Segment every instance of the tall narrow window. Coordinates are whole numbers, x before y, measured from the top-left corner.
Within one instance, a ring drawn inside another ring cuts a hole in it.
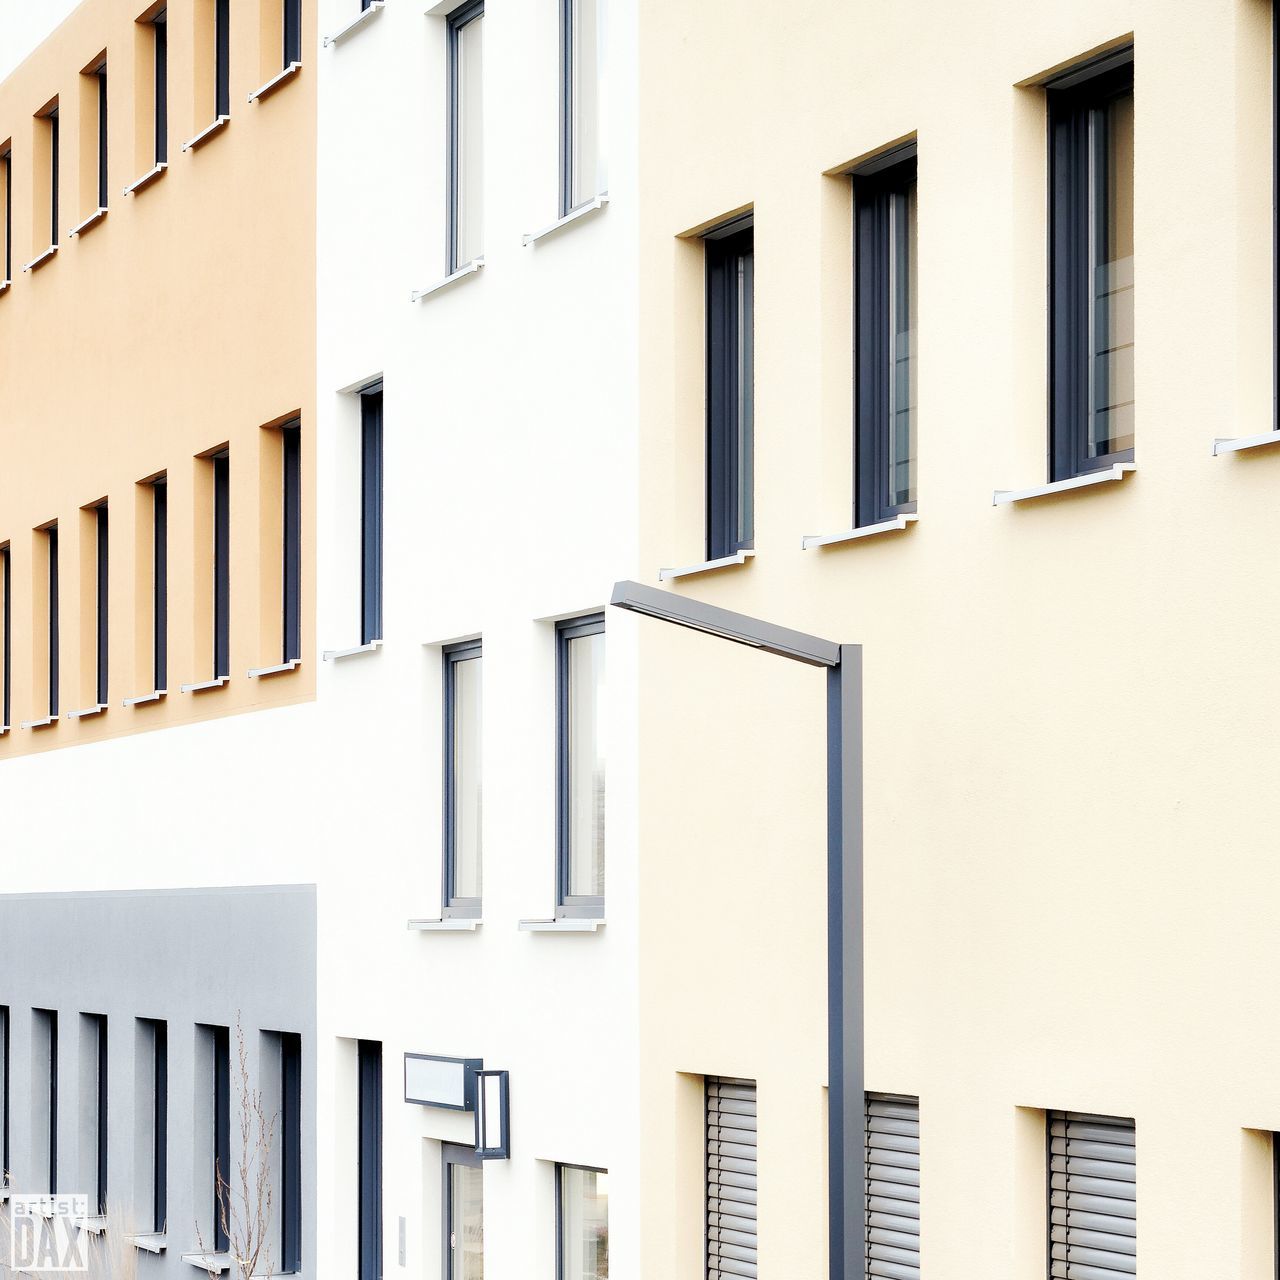
[[[99,706],[106,706],[108,702],[109,623],[109,520],[107,503],[102,503],[96,509],[96,523],[97,537],[96,560],[96,700]]]
[[[212,458],[213,474],[213,584],[214,588],[213,609],[214,632],[213,637],[214,678],[228,678],[230,674],[230,494],[229,453],[224,450]]]
[[[607,1280],[609,1273],[608,1195],[608,1173],[604,1170],[557,1164],[556,1174],[557,1232],[557,1280]],[[746,1271],[737,1274],[754,1274]]]
[[[285,1274],[300,1272],[302,1264],[302,1189],[301,1185],[302,1153],[301,1147],[302,1065],[301,1036],[295,1033],[282,1033],[280,1037],[281,1093],[279,1130],[280,1136],[280,1189],[281,1209],[280,1270]]]
[[[1051,1278],[1136,1274],[1136,1149],[1134,1120],[1053,1110],[1047,1117],[1049,1157],[1049,1246]]]
[[[11,1167],[10,1150],[10,1123],[11,1119],[10,1100],[11,1026],[9,1006],[0,1006],[0,1187],[8,1187]]]
[[[0,698],[0,729],[9,729],[11,724],[12,634],[12,561],[10,544],[4,544],[0,549],[0,574],[4,580],[0,584],[0,607],[3,611],[3,617],[0,621],[0,680],[4,684]]]
[[[107,66],[104,61],[96,73],[98,94],[97,145],[97,199],[99,208],[106,208],[108,204],[108,89]]]
[[[708,1077],[705,1082],[706,1164],[706,1277],[711,1280],[740,1275],[755,1275],[757,1262],[757,1089],[754,1081]]]
[[[156,692],[167,691],[168,580],[167,491],[167,477],[161,477],[152,482],[152,510],[153,568],[152,591],[153,687]]]
[[[483,256],[484,177],[483,172],[483,46],[484,8],[482,0],[474,0],[457,9],[448,18],[449,154],[448,187],[448,272],[452,271]]]
[[[1066,479],[1133,460],[1135,411],[1134,362],[1133,179],[1134,137],[1133,64],[1131,47],[1049,85],[1050,189],[1050,335],[1052,480]]]
[[[482,1280],[484,1269],[483,1165],[475,1149],[445,1143],[443,1150],[443,1174],[444,1196],[443,1214],[444,1260],[444,1280]]]
[[[230,1053],[229,1030],[224,1026],[202,1026],[196,1029],[201,1054],[197,1087],[208,1089],[206,1096],[197,1102],[197,1139],[209,1162],[205,1193],[208,1197],[197,1219],[203,1222],[207,1213],[208,1229],[204,1238],[212,1239],[214,1252],[225,1252],[229,1246],[223,1207],[230,1208],[227,1198],[232,1176],[230,1164]]]
[[[283,489],[282,536],[282,585],[283,589],[282,612],[283,623],[282,660],[287,663],[301,658],[300,614],[301,610],[301,472],[300,425],[296,421],[281,428]]]
[[[156,165],[167,163],[168,129],[168,109],[167,10],[161,10],[153,20],[154,38],[154,157]]]
[[[0,155],[0,176],[4,184],[3,226],[4,240],[3,278],[0,283],[6,283],[12,281],[13,203],[12,176],[12,147],[7,147]]]
[[[885,1272],[918,1280],[920,1273],[919,1249],[920,1213],[920,1145],[919,1102],[917,1098],[870,1093],[866,1095],[866,1255],[873,1275]]]
[[[56,106],[48,115],[50,155],[50,175],[51,207],[50,246],[56,246],[59,242],[60,162],[60,124],[59,111]]]
[[[379,384],[361,394],[362,433],[361,468],[361,644],[369,644],[383,637],[383,387]]]
[[[230,115],[230,59],[229,0],[215,0],[214,13],[214,69],[215,119]]]
[[[79,1114],[81,1124],[80,1185],[86,1190],[93,1188],[91,1197],[92,1213],[101,1216],[105,1215],[108,1195],[108,1122],[109,1114],[108,1027],[106,1015],[83,1014],[80,1021],[81,1031],[80,1079],[81,1095]]]
[[[283,67],[287,68],[292,64],[302,62],[302,25],[301,0],[283,0]]]
[[[707,559],[719,560],[753,547],[753,231],[749,218],[736,221],[706,236],[706,315],[707,319],[706,388],[707,418],[706,474]]]
[[[59,583],[59,554],[58,529],[56,523],[45,530],[48,574],[48,604],[47,609],[48,629],[47,642],[48,696],[48,716],[55,719],[59,714],[60,654]]]
[[[859,527],[875,524],[916,510],[916,317],[917,313],[916,230],[916,164],[914,143],[907,151],[897,151],[854,174],[856,210],[856,439],[855,462],[856,523]]]
[[[482,652],[479,641],[447,648],[444,652],[444,864],[445,868],[444,909],[445,915],[480,916],[482,900]]]
[[[45,1181],[45,1188],[51,1193],[57,1193],[58,1147],[58,1018],[56,1010],[36,1009],[32,1011],[31,1072],[32,1087],[31,1110],[31,1143],[32,1167]]]
[[[135,1163],[137,1173],[136,1200],[140,1221],[146,1233],[160,1235],[165,1232],[167,1219],[168,1118],[168,1063],[167,1022],[139,1018],[136,1025],[134,1134],[137,1145]]]
[[[382,1046],[380,1042],[358,1041],[358,1157],[359,1163],[358,1236],[359,1280],[382,1280]]]
[[[604,718],[605,662],[604,616],[600,614],[557,624],[558,915],[566,917],[598,917],[604,914],[605,870],[605,804],[606,738]]]
[[[566,214],[599,195],[599,9],[604,0],[561,0],[561,215]]]

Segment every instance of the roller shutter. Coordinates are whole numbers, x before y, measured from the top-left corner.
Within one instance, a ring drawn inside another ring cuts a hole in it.
[[[867,1094],[866,1139],[866,1242],[867,1276],[887,1280],[920,1280],[919,1233],[919,1104],[916,1098],[879,1094]]]
[[[1136,1274],[1135,1126],[1133,1120],[1068,1112],[1048,1113],[1050,1176],[1050,1277],[1054,1280],[1113,1280]]]
[[[757,1111],[755,1082],[709,1078],[706,1082],[706,1132],[707,1278],[714,1280],[724,1277],[757,1277]]]

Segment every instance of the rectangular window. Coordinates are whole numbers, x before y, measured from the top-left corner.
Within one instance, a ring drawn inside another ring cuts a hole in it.
[[[889,1273],[919,1276],[920,1152],[919,1105],[918,1098],[872,1093],[866,1094],[866,1253],[871,1275]]]
[[[167,1022],[139,1018],[135,1025],[135,1165],[137,1181],[136,1201],[140,1218],[147,1232],[159,1234],[165,1232],[167,1219],[168,1083]]]
[[[196,1028],[197,1049],[194,1140],[197,1155],[196,1224],[207,1246],[211,1240],[213,1252],[225,1252],[229,1247],[223,1212],[232,1178],[230,1135],[230,1052],[229,1029],[224,1026],[201,1025]]]
[[[706,1159],[706,1274],[709,1280],[757,1273],[757,1090],[753,1081],[707,1077],[705,1083]]]
[[[32,1168],[45,1180],[45,1188],[52,1194],[57,1193],[58,1147],[58,1016],[55,1010],[33,1009],[31,1077],[32,1082],[31,1135]]]
[[[11,728],[12,650],[12,560],[10,544],[4,544],[0,549],[0,608],[3,612],[3,617],[0,621],[0,680],[3,686],[0,698],[0,729]]]
[[[748,215],[706,236],[706,396],[707,412],[706,479],[707,559],[716,561],[753,547],[753,229]]]
[[[609,1274],[608,1241],[608,1175],[606,1170],[560,1164],[556,1166],[557,1280],[606,1280]]]
[[[229,0],[215,0],[214,9],[214,73],[215,119],[230,115],[230,59]]]
[[[907,152],[899,151],[854,174],[856,239],[855,325],[856,385],[855,513],[857,526],[872,525],[916,510],[916,328],[917,324],[916,215],[916,160],[914,144]]]
[[[605,642],[603,613],[557,624],[557,694],[558,916],[598,917],[604,914],[605,870],[605,796],[606,738],[603,703],[605,684]]]
[[[0,1187],[10,1186],[10,1123],[11,1117],[10,1100],[11,1026],[9,1006],[0,1006]]]
[[[449,89],[448,188],[448,231],[447,266],[450,273],[483,255],[483,28],[484,8],[482,0],[473,0],[454,11],[448,18],[448,85]]]
[[[213,475],[213,652],[215,678],[229,678],[230,672],[230,494],[229,453],[225,450],[212,457]]]
[[[362,436],[361,459],[361,644],[369,644],[383,637],[383,512],[384,496],[383,473],[383,387],[379,384],[361,394]]]
[[[58,529],[55,523],[45,530],[47,566],[47,615],[48,625],[47,648],[48,692],[48,713],[51,718],[59,715],[59,687],[60,631],[59,608],[59,562]]]
[[[292,64],[302,62],[302,29],[301,0],[283,0],[283,67],[287,68]]]
[[[12,170],[12,150],[10,145],[0,152],[0,179],[4,183],[3,225],[4,242],[3,277],[0,283],[12,282],[13,207]]]
[[[1136,1275],[1136,1157],[1134,1120],[1053,1110],[1047,1114],[1049,1161],[1049,1273],[1051,1278],[1100,1274]]]
[[[108,505],[102,502],[95,510],[97,539],[96,544],[96,700],[99,706],[108,705],[109,617],[109,528]]]
[[[283,629],[282,660],[288,662],[301,658],[300,614],[301,610],[301,477],[300,424],[293,422],[284,426],[281,431],[283,485],[282,540]]]
[[[152,591],[153,689],[158,692],[167,690],[168,577],[167,494],[167,477],[162,476],[152,482],[152,566],[153,570]]]
[[[281,1098],[279,1119],[281,1228],[280,1251],[282,1273],[296,1273],[302,1268],[302,1189],[301,1185],[302,1153],[301,1141],[302,1071],[301,1036],[296,1033],[281,1033],[280,1038]]]
[[[443,1200],[444,1280],[482,1280],[484,1268],[483,1241],[483,1163],[474,1149],[446,1143],[443,1148]]]
[[[444,652],[444,911],[446,915],[480,916],[482,903],[482,651],[479,641],[446,648]]]
[[[99,208],[106,208],[108,204],[108,89],[107,66],[104,61],[96,73],[98,92],[97,147],[97,196]]]
[[[1131,48],[1049,85],[1050,195],[1050,391],[1052,480],[1063,480],[1134,459],[1134,377],[1133,169],[1134,149],[1133,65]]]
[[[82,1014],[80,1021],[80,1186],[90,1192],[91,1214],[105,1216],[108,1190],[108,1029],[106,1015]]]
[[[168,128],[168,109],[167,10],[161,10],[152,21],[154,36],[154,161],[156,165],[167,163]]]
[[[358,1044],[358,1234],[359,1280],[382,1280],[382,1046],[380,1042],[360,1040]]]
[[[594,199],[599,193],[599,64],[600,6],[604,0],[561,0],[561,216]]]
[[[80,206],[78,216],[83,218],[107,207],[108,193],[108,123],[107,63],[104,53],[81,73],[79,91],[79,188],[77,197]]]

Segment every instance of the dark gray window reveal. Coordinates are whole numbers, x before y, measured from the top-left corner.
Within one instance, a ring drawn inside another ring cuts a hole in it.
[[[1050,158],[1050,468],[1052,480],[1063,480],[1134,459],[1133,61],[1131,47],[1062,78],[1048,86]]]
[[[382,638],[383,616],[383,534],[384,512],[383,439],[383,393],[381,383],[361,394],[362,435],[361,468],[361,644],[369,644]]]
[[[215,118],[230,115],[230,85],[229,0],[216,0],[214,19],[215,23],[214,44],[215,68]]]
[[[161,10],[153,20],[154,40],[154,147],[156,164],[167,163],[168,121],[167,28],[167,10]]]
[[[4,170],[5,192],[4,223],[5,251],[3,280],[7,282],[12,280],[12,244],[13,240],[12,221],[13,200],[12,183],[12,152],[9,148],[0,158]]]
[[[296,422],[285,425],[281,432],[283,485],[282,551],[283,625],[282,661],[287,662],[301,658],[300,614],[301,610],[301,475],[300,424]]]
[[[99,705],[106,706],[108,702],[109,636],[109,516],[107,503],[103,503],[96,508],[97,545],[96,550],[96,608],[97,612],[96,699]]]
[[[95,1077],[95,1124],[96,1184],[95,1211],[98,1215],[106,1215],[108,1199],[108,1166],[109,1154],[108,1131],[109,1086],[108,1065],[108,1023],[106,1015],[88,1015],[95,1029],[96,1068]]]
[[[213,614],[214,628],[213,645],[214,667],[213,675],[217,678],[228,678],[230,674],[230,496],[229,453],[224,451],[212,457],[213,475],[213,504],[214,526],[213,534],[214,604]]]
[[[46,530],[48,565],[48,687],[49,694],[48,715],[55,718],[59,713],[59,664],[60,650],[58,529],[54,524]]]
[[[302,62],[302,25],[301,0],[283,0],[283,65],[286,69],[290,64]]]
[[[855,524],[869,526],[916,510],[916,202],[915,145],[893,154],[892,163],[879,162],[855,172],[855,377],[856,383]]]
[[[1047,1117],[1049,1160],[1049,1275],[1052,1280],[1079,1280],[1082,1276],[1136,1276],[1136,1148],[1134,1120],[1053,1110]]]
[[[445,915],[479,917],[482,905],[482,649],[480,640],[446,648],[443,655],[444,861],[445,877],[443,901]]]
[[[59,242],[58,226],[59,222],[60,172],[60,129],[59,110],[56,106],[48,115],[50,135],[51,191],[51,223],[50,246],[56,246]]]
[[[754,546],[753,487],[753,229],[749,215],[705,236],[706,274],[706,555],[709,560],[721,559]]]
[[[212,1027],[213,1064],[213,1117],[214,1201],[213,1205],[214,1225],[213,1232],[215,1252],[225,1252],[230,1248],[225,1216],[230,1216],[229,1190],[232,1179],[230,1129],[230,1072],[231,1068],[229,1029],[225,1027]],[[228,1212],[224,1216],[224,1204]]]
[[[161,477],[152,482],[153,513],[153,688],[157,691],[167,691],[167,589],[168,583],[167,560],[167,477]]]
[[[10,1149],[10,1131],[11,1117],[10,1103],[11,1025],[9,1006],[0,1006],[0,1182],[7,1185],[9,1172],[11,1168]]]
[[[3,585],[0,606],[3,610],[3,623],[0,635],[0,678],[3,682],[3,697],[0,703],[0,728],[11,727],[12,630],[12,562],[10,545],[6,544],[0,548],[0,571],[3,575]]]
[[[48,1191],[56,1195],[58,1188],[58,1108],[59,1104],[58,1041],[58,1015],[55,1010],[33,1009],[33,1090],[42,1089],[44,1095],[33,1109],[33,1136],[44,1149],[41,1153],[45,1156],[44,1174]]]
[[[443,1239],[444,1245],[443,1272],[444,1280],[467,1280],[483,1273],[483,1166],[479,1155],[473,1148],[452,1144],[443,1144]]]
[[[359,1280],[382,1280],[382,1043],[362,1040],[358,1044],[358,1250]]]
[[[108,202],[108,89],[107,66],[105,61],[97,72],[98,90],[98,206],[106,209]]]
[[[302,1190],[301,1185],[302,1153],[301,1149],[302,1061],[301,1037],[296,1033],[282,1033],[280,1037],[281,1059],[281,1110],[279,1126],[280,1142],[281,1217],[280,1270],[287,1274],[299,1272],[302,1266]]]
[[[153,1165],[152,1230],[158,1233],[165,1231],[167,1223],[168,1077],[167,1023],[163,1021],[152,1022],[152,1058],[153,1076],[152,1155]]]

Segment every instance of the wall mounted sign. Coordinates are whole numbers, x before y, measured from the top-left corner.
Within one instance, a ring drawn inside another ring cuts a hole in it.
[[[404,1058],[404,1077],[405,1099],[407,1103],[472,1113],[476,1109],[477,1075],[483,1067],[483,1060],[476,1058],[460,1058],[421,1054],[405,1053]]]

